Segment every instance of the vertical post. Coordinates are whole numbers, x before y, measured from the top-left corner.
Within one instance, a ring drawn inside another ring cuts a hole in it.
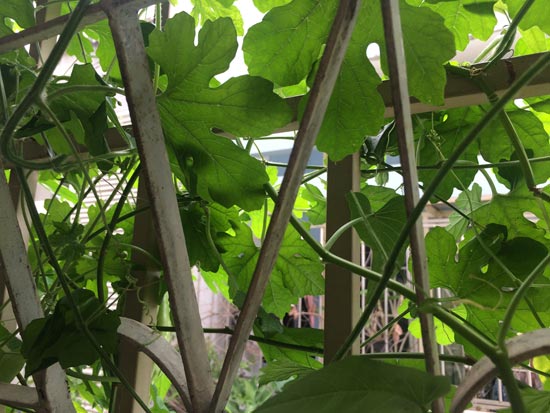
[[[160,277],[160,268],[149,257],[135,249],[132,253],[132,275],[136,280],[136,288],[127,292],[124,303],[123,316],[146,324],[155,324],[157,319],[158,305],[158,288]],[[153,361],[134,346],[129,345],[127,341],[120,341],[118,355],[118,365],[121,373],[125,376],[142,400],[147,401],[150,397],[151,378],[153,367]],[[156,256],[158,251],[151,213],[149,209],[135,216],[134,231],[132,244],[149,253]],[[121,413],[142,413],[143,410],[128,391],[122,386],[117,386],[114,412]],[[149,205],[149,200],[145,183],[145,179],[142,172],[139,182],[136,208],[140,209]]]
[[[325,328],[324,351],[325,364],[330,362],[351,332],[359,318],[360,312],[360,280],[358,276],[338,266],[329,263],[326,267],[325,276]],[[329,162],[328,166],[327,187],[327,240],[341,227],[352,219],[345,197],[348,192],[359,190],[360,176],[359,154],[354,154],[337,163]],[[340,237],[331,250],[335,254],[345,259],[356,263],[360,263],[360,241],[355,231],[350,230]],[[359,354],[359,342],[355,341],[351,353]]]

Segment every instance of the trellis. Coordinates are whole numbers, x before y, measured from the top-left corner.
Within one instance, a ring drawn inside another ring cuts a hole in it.
[[[147,399],[151,365],[136,353],[144,352],[169,376],[189,411],[217,413],[223,411],[269,276],[275,262],[286,225],[294,220],[291,215],[301,178],[321,124],[357,17],[359,1],[341,0],[307,105],[299,126],[295,122],[286,128],[299,130],[280,192],[273,195],[277,201],[246,300],[238,320],[217,385],[211,375],[182,227],[173,223],[180,220],[159,116],[155,109],[155,95],[152,87],[137,13],[139,9],[154,4],[156,0],[102,0],[99,4],[85,7],[82,1],[71,16],[63,16],[0,40],[0,54],[51,37],[72,26],[73,30],[107,17],[113,34],[130,110],[133,130],[143,168],[138,195],[139,203],[151,204],[151,216],[143,215],[135,222],[134,242],[145,250],[154,250],[151,234],[155,233],[162,260],[180,350],[179,354],[162,338],[141,322],[141,304],[130,297],[125,315],[138,320],[123,318],[119,331],[124,349],[120,366],[128,381],[142,399]],[[395,115],[404,174],[406,205],[410,219],[408,227],[411,245],[418,302],[424,302],[423,291],[429,290],[422,227],[418,217],[428,200],[426,196],[419,199],[410,114],[436,109],[409,99],[397,0],[381,0],[392,82],[381,86],[389,117]],[[23,329],[42,313],[8,185],[2,172],[0,176],[0,220],[6,236],[0,237],[1,273],[10,295],[18,325]],[[358,279],[351,268],[343,269],[327,261],[326,278],[325,361],[334,359],[347,336],[353,354],[357,349],[351,345],[362,328],[359,315]],[[505,97],[490,110],[488,116],[496,116],[507,101],[514,97],[526,97],[550,93],[550,73],[534,73],[534,66],[539,72],[550,59],[545,55],[509,59],[492,67],[489,80],[496,91]],[[63,372],[58,364],[34,376],[37,389],[0,383],[0,402],[11,406],[32,408],[42,412],[74,412]],[[329,236],[349,220],[341,203],[347,191],[359,189],[359,158],[355,155],[337,163],[328,163],[328,211],[327,230]],[[467,79],[449,73],[445,108],[485,103],[486,97]],[[510,346],[510,359],[517,361],[547,352],[548,334],[538,331],[513,340]],[[460,411],[478,386],[496,372],[493,364],[485,359],[465,381],[457,395],[453,411]],[[421,318],[427,370],[433,374],[440,373],[431,314],[422,313]],[[335,254],[355,263],[359,261],[359,241],[351,232],[339,240],[332,250]],[[144,270],[135,276],[141,286],[160,276],[158,270],[142,257],[134,256]],[[131,395],[123,391],[116,411],[135,412],[140,408]],[[24,151],[27,160],[48,159],[41,147],[29,142]],[[443,412],[442,401],[433,405],[433,412]],[[117,134],[113,132],[111,149],[117,148]],[[362,319],[370,314],[368,308]],[[7,158],[6,167],[12,166]]]

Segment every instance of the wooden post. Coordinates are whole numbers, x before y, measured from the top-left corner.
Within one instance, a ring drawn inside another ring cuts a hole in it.
[[[324,353],[325,363],[330,362],[338,350],[352,331],[360,315],[360,278],[351,272],[333,264],[327,264],[325,272],[325,332]],[[328,165],[327,188],[327,240],[340,227],[351,220],[345,196],[351,191],[358,191],[360,180],[359,156],[356,154],[336,163],[330,161]],[[350,230],[340,237],[333,247],[331,251],[340,257],[358,264],[360,263],[360,241],[355,231]],[[359,354],[359,341],[352,346],[352,354]]]

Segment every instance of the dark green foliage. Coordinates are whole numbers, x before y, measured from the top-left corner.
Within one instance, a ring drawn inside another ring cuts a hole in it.
[[[53,364],[59,362],[63,368],[85,365],[90,365],[99,358],[99,354],[79,327],[77,321],[77,316],[74,312],[66,296],[57,303],[53,314],[45,318],[37,319],[30,323],[23,333],[23,344],[21,351],[27,362],[26,375],[28,376]],[[72,298],[76,303],[79,311],[89,330],[94,336],[99,344],[109,353],[115,353],[118,341],[117,330],[120,323],[119,317],[113,312],[105,309],[103,305],[99,302],[92,291],[81,289],[72,292]]]

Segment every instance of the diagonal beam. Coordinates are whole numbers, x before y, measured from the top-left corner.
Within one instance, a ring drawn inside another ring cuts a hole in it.
[[[108,17],[122,73],[134,131],[151,202],[154,222],[160,249],[180,351],[185,369],[193,411],[197,413],[206,412],[213,392],[213,379],[211,375],[205,339],[202,328],[195,290],[175,193],[159,115],[156,106],[155,96],[151,82],[150,73],[137,13],[137,8],[114,0],[105,0],[101,3]]]
[[[261,303],[264,292],[276,260],[301,182],[302,177],[322,123],[355,24],[359,9],[359,0],[341,0],[327,43],[306,108],[282,184],[278,202],[275,207],[244,304],[228,349],[220,375],[210,410],[211,413],[222,413],[228,399],[231,387],[238,370],[245,346]]]
[[[399,6],[399,0],[381,0],[383,21],[390,78],[400,158],[403,169],[403,176],[405,192],[405,204],[408,217],[419,202],[419,190],[413,131],[411,116],[404,49]],[[409,232],[417,305],[421,306],[429,297],[430,288],[422,219],[417,219]],[[427,371],[433,375],[441,375],[438,349],[435,337],[435,331],[432,313],[419,312],[426,366]],[[432,410],[436,413],[444,413],[443,399],[437,399],[432,406]]]

